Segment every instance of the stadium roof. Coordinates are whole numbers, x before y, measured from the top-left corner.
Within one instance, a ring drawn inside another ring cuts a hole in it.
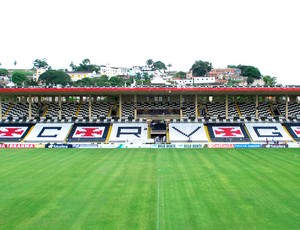
[[[49,96],[66,95],[81,96],[96,95],[107,96],[114,95],[116,96],[121,94],[126,95],[171,95],[189,95],[193,94],[204,95],[250,95],[283,96],[287,95],[292,96],[300,96],[300,86],[282,87],[213,87],[209,86],[205,87],[193,87],[179,88],[170,86],[170,87],[100,87],[69,87],[65,88],[57,87],[48,87],[14,88],[16,87],[8,88],[0,88],[0,96],[20,96],[24,95],[41,96]]]

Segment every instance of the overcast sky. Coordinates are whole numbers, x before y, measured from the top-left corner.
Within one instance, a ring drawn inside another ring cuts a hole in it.
[[[35,59],[46,58],[53,68],[67,68],[71,62],[78,64],[85,58],[89,58],[93,64],[104,64],[109,63],[113,66],[131,67],[135,65],[144,65],[147,59],[159,60],[167,64],[172,64],[172,70],[188,71],[196,59],[211,62],[214,68],[225,68],[228,64],[235,65],[251,65],[257,67],[263,75],[277,76],[278,82],[285,84],[300,84],[300,75],[298,70],[300,50],[300,35],[299,24],[300,20],[299,5],[299,0],[159,0],[30,0],[1,0],[0,5],[1,10],[0,17],[0,62],[3,68],[31,68]],[[17,66],[12,64],[17,60]]]

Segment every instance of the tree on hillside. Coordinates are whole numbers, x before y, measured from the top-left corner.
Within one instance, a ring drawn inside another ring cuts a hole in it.
[[[154,63],[152,59],[148,59],[146,62],[146,65],[150,68],[151,68],[152,70],[153,66]]]
[[[149,59],[146,61],[146,65],[153,70],[167,70],[167,68],[166,64],[161,61],[155,61],[154,63],[153,59]],[[172,65],[170,64],[167,66],[171,67]]]
[[[227,68],[234,68],[235,69],[239,67],[235,65],[234,65],[227,65]]]
[[[84,78],[75,82],[74,84],[73,82],[73,85],[78,86],[109,86],[110,84],[109,79],[108,81],[108,76],[104,75],[100,76],[102,77],[86,78]]]
[[[99,67],[97,65],[91,64],[90,60],[87,58],[86,58],[82,61],[83,62],[78,65],[80,66],[76,66],[72,61],[71,64],[69,66],[71,67],[73,71],[79,71],[94,72],[94,70],[97,74],[99,71]]]
[[[254,67],[255,66],[241,65],[236,66],[234,65],[229,65],[226,67],[231,68],[236,68],[241,70],[241,75],[247,77],[247,82],[248,84],[252,84],[253,83],[255,79],[259,79],[261,78],[261,74],[258,68]]]
[[[272,87],[276,85],[277,83],[277,79],[276,77],[272,77],[268,75],[264,76],[263,75],[263,80],[265,84],[265,86],[269,86]]]
[[[142,74],[138,72],[137,74],[136,72],[135,79],[138,80],[142,79]]]
[[[93,78],[95,82],[96,85],[99,86],[108,86],[110,85],[108,76],[106,75],[102,75],[101,77],[97,77]]]
[[[157,61],[153,63],[153,69],[156,70],[164,70],[162,71],[167,70],[167,68],[165,64],[166,63],[164,63],[161,61]]]
[[[124,81],[122,78],[115,76],[114,76],[110,78],[109,81],[111,86],[123,86],[125,82]]]
[[[235,86],[240,82],[232,79],[229,79],[226,85],[227,86]]]
[[[12,76],[12,82],[19,86],[24,85],[26,84],[24,83],[29,81],[29,79],[27,77],[26,73],[21,71],[17,71],[13,73]]]
[[[85,58],[82,62],[83,65],[90,65],[91,63],[89,59],[87,58]]]
[[[47,70],[47,71],[40,75],[39,80],[41,80],[45,82],[47,84],[57,84],[66,85],[69,83],[71,83],[71,79],[69,75],[63,71],[59,70]]]
[[[247,84],[249,85],[253,84],[254,80],[254,78],[250,77],[248,77],[247,80]]]
[[[242,76],[251,77],[249,78],[259,79],[261,78],[261,74],[258,68],[251,66],[243,66],[240,68],[242,72]]]
[[[80,86],[94,86],[94,82],[92,78],[83,78],[83,79],[76,81],[75,85]]]
[[[253,78],[255,79],[259,79],[261,78],[261,74],[258,68],[253,66],[243,65],[237,65],[239,66],[231,65],[226,66],[229,68],[236,68],[241,70],[241,75],[247,77]]]
[[[36,59],[33,63],[34,68],[36,69],[41,68],[48,69],[52,68],[48,65],[47,61],[48,60],[44,58],[42,59]]]
[[[181,79],[185,79],[186,75],[186,73],[182,71],[180,71],[176,73],[176,77]]]
[[[193,77],[194,76],[205,76],[210,70],[211,72],[212,67],[212,63],[210,63],[206,61],[198,60],[199,61],[195,61],[190,70],[192,70]]]
[[[8,70],[6,69],[0,68],[0,76],[7,76],[8,74]]]

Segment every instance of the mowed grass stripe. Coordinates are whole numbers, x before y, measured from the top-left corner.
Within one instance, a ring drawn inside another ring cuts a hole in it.
[[[44,161],[46,165],[50,163],[44,158],[51,158],[52,156],[48,154],[46,156],[42,154],[38,154],[33,153],[31,149],[23,149],[13,150],[15,149],[6,150],[2,149],[0,152],[4,151],[8,151],[12,154],[1,155],[1,162],[6,165],[5,171],[4,172],[4,168],[0,168],[0,171],[1,175],[15,174],[15,170],[20,170],[22,166],[23,167],[28,168],[29,165],[35,165],[36,161],[40,163],[40,159],[43,159],[43,163]],[[52,149],[51,149],[50,151],[56,151]],[[42,150],[41,149],[41,153],[44,151]],[[30,155],[30,157],[27,156]]]
[[[164,153],[164,167],[161,174],[162,179],[164,183],[162,194],[164,195],[164,205],[163,203],[164,214],[161,218],[161,229],[188,229],[194,226],[201,226],[202,223],[206,221],[210,222],[210,217],[208,212],[204,212],[201,210],[207,210],[208,207],[205,199],[202,199],[201,194],[203,188],[200,182],[204,173],[199,172],[200,166],[197,161],[193,161],[193,154],[197,154],[198,150],[192,150],[186,151],[182,154],[178,154],[181,150],[174,149]]]
[[[282,179],[289,178],[289,180],[286,180],[285,183],[289,183],[298,184],[299,180],[300,172],[298,169],[299,165],[297,162],[295,155],[291,155],[284,152],[278,151],[269,150],[259,151],[252,151],[253,152],[246,154],[245,162],[251,159],[254,161],[258,161],[256,164],[256,169],[259,173],[261,170],[264,175],[274,177],[273,174],[277,177],[282,177]],[[281,159],[280,155],[284,157],[284,161]],[[287,168],[291,169],[293,170],[287,170]],[[299,152],[298,154],[299,158],[300,156]]]
[[[185,194],[181,194],[176,198],[176,202],[169,202],[173,205],[170,209],[172,214],[177,214],[172,219],[168,219],[167,223],[175,225],[165,227],[168,229],[181,228],[180,223],[188,228],[189,224],[196,224],[192,222],[184,223],[189,217],[177,215],[188,213],[191,217],[196,213],[199,215],[197,220],[201,219],[202,215],[206,215],[201,223],[197,227],[209,228],[212,222],[215,227],[224,228],[235,228],[238,226],[246,229],[250,226],[257,224],[273,226],[272,223],[266,223],[265,217],[269,217],[263,212],[258,216],[249,215],[248,209],[252,209],[254,215],[259,208],[260,201],[265,195],[264,187],[266,183],[261,184],[256,181],[263,181],[264,174],[259,172],[255,169],[255,165],[259,163],[259,159],[248,160],[238,166],[233,161],[245,157],[237,152],[240,150],[204,150],[210,155],[200,155],[204,163],[204,174],[211,173],[206,179],[204,185],[204,191],[200,192],[198,197],[193,197],[193,202],[197,208],[201,207],[201,198],[205,201],[206,205],[200,214],[191,209],[190,212],[179,211],[183,209],[179,200],[188,196]],[[171,189],[173,196],[179,193],[188,193],[189,197],[192,197],[190,192],[182,186],[179,186]],[[182,164],[189,168],[189,176],[193,177],[192,167],[196,159],[192,162],[183,162]],[[177,184],[184,171],[177,168],[174,171]],[[270,197],[275,196],[274,200],[281,199],[280,194],[266,194]],[[187,182],[184,184],[195,190],[199,187],[195,184],[191,185]],[[283,225],[274,225],[275,227],[289,225],[295,228],[295,225],[287,223],[280,223]],[[218,221],[205,223],[209,216]],[[189,203],[187,200],[182,202],[186,208]],[[294,210],[299,210],[299,203],[295,202],[296,206]],[[285,202],[280,202],[279,206],[286,206]],[[276,188],[271,184],[268,185],[276,191]],[[197,181],[198,173],[192,181]],[[295,195],[293,201],[300,200]],[[248,168],[245,174],[243,172],[244,167]],[[275,207],[279,212],[281,208]],[[185,159],[189,155],[184,155]],[[247,188],[247,184],[252,187]],[[183,187],[185,191],[180,191]],[[281,192],[285,193],[284,188]],[[239,195],[241,189],[242,193],[243,194]],[[226,159],[217,159],[221,157]],[[201,185],[201,179],[198,180]],[[269,203],[273,200],[267,200]],[[297,219],[293,216],[294,221]],[[220,155],[220,151],[224,152]],[[247,192],[244,196],[243,192]],[[299,190],[299,185],[296,186]],[[265,211],[264,206],[262,211]],[[245,177],[247,179],[245,184]],[[167,204],[164,205],[166,209]],[[250,204],[247,204],[249,200]],[[177,222],[180,222],[179,226]],[[261,173],[258,175],[254,174]],[[273,213],[268,214],[273,215]]]
[[[299,191],[299,183],[294,183],[290,184],[290,180],[286,179],[290,177],[286,177],[282,176],[280,171],[275,168],[271,169],[269,165],[265,165],[265,157],[272,158],[272,156],[268,156],[268,151],[258,150],[251,150],[250,153],[238,153],[238,155],[242,154],[246,157],[240,157],[234,158],[243,170],[245,172],[242,178],[246,180],[245,189],[243,189],[242,183],[239,183],[239,189],[242,196],[245,196],[249,202],[243,202],[257,214],[256,216],[249,216],[249,225],[255,224],[267,225],[271,228],[275,229],[290,225],[294,228],[297,226],[287,222],[286,220],[297,219],[299,215],[294,213],[299,209],[299,203],[295,203],[294,200],[299,200],[299,196],[295,193],[295,189]],[[299,168],[295,168],[290,171],[299,173]],[[288,167],[285,169],[291,169],[288,164],[283,164],[282,167]],[[289,205],[288,200],[294,203]],[[269,172],[273,172],[272,176]],[[289,218],[285,218],[287,214]],[[275,217],[276,221],[273,221]]]
[[[97,153],[93,155],[88,154],[88,150],[81,154],[85,157],[80,160],[80,165],[74,165],[65,172],[61,174],[62,178],[72,176],[73,180],[62,183],[65,188],[51,200],[49,200],[49,204],[42,210],[29,220],[24,221],[18,226],[31,226],[27,228],[47,228],[52,221],[54,221],[51,226],[57,229],[64,229],[68,228],[72,229],[93,228],[123,228],[127,226],[140,226],[144,228],[155,222],[149,218],[149,214],[153,213],[153,210],[143,210],[144,206],[151,206],[153,202],[149,202],[147,194],[151,193],[152,188],[145,192],[140,188],[148,188],[151,184],[151,178],[145,180],[143,175],[151,176],[151,173],[143,173],[144,170],[149,168],[143,166],[151,166],[150,162],[146,161],[138,156],[134,157],[130,154],[123,154],[120,149],[114,156],[114,150],[110,153],[109,158],[100,164],[101,167],[92,169],[91,165],[94,165],[95,157],[98,157]],[[99,174],[96,179],[94,170],[99,170]],[[134,168],[138,168],[142,172],[131,170]],[[63,213],[60,207],[64,207]],[[56,223],[64,223],[62,226]],[[89,164],[90,169],[86,169]],[[147,220],[146,224],[143,218]],[[93,183],[97,180],[97,184]],[[132,182],[136,182],[135,186]],[[49,191],[49,195],[53,192]],[[141,199],[146,197],[146,200]],[[130,167],[123,167],[127,165]],[[75,179],[77,177],[82,179]]]
[[[30,224],[34,222],[51,210],[51,206],[55,205],[54,201],[64,194],[68,193],[68,188],[70,185],[79,183],[77,178],[72,178],[69,174],[66,178],[65,175],[74,171],[72,168],[75,162],[81,159],[75,158],[70,154],[63,154],[62,150],[46,150],[48,154],[45,154],[46,158],[40,162],[36,162],[35,167],[32,165],[26,165],[29,167],[26,172],[24,164],[20,169],[19,175],[19,183],[16,184],[17,191],[14,195],[8,190],[6,194],[11,194],[10,199],[6,199],[15,210],[21,210],[25,209],[29,211],[23,212],[25,213],[16,211],[13,215],[9,215],[5,218],[11,218],[10,222],[12,225],[19,222],[19,219],[25,219],[25,221],[21,221],[20,226],[26,226],[26,223]],[[40,154],[40,153],[35,150],[36,154]],[[44,163],[48,163],[47,167]],[[52,158],[48,159],[49,155]],[[2,214],[6,212],[2,212]]]
[[[44,184],[49,177],[54,177],[62,170],[67,170],[63,167],[61,168],[57,168],[54,166],[59,165],[59,162],[65,162],[69,165],[73,158],[71,155],[62,155],[60,154],[56,156],[54,151],[50,151],[49,155],[41,153],[37,150],[31,150],[32,152],[27,153],[22,150],[18,150],[20,158],[18,159],[13,158],[10,163],[6,163],[0,162],[5,166],[1,167],[1,172],[0,176],[1,180],[1,189],[0,191],[1,195],[8,199],[11,195],[10,191],[13,190],[17,193],[21,195],[31,194],[34,191],[39,191],[41,186]],[[10,166],[15,163],[15,168]],[[11,154],[16,155],[15,152]],[[0,158],[2,155],[0,153]]]
[[[186,155],[179,155],[176,157],[177,161],[176,168],[173,167],[176,164],[172,164],[174,177],[172,176],[175,186],[169,190],[171,196],[166,196],[166,200],[174,194],[178,196],[175,199],[170,201],[170,207],[169,211],[173,217],[173,219],[169,219],[167,229],[173,229],[192,228],[196,226],[209,228],[214,219],[220,219],[223,217],[213,210],[215,210],[214,204],[215,198],[213,193],[215,186],[215,179],[216,171],[214,170],[214,166],[208,159],[211,155],[198,154],[199,150],[190,150],[185,152]],[[171,184],[169,180],[167,185]],[[218,200],[223,198],[218,197]],[[167,207],[166,203],[164,207]],[[184,209],[186,211],[180,211]],[[213,224],[217,225],[218,223]]]
[[[109,155],[104,156],[95,160],[91,161],[89,154],[90,150],[87,151],[83,150],[79,150],[81,157],[74,162],[67,166],[58,162],[57,168],[65,168],[65,170],[59,172],[55,177],[49,178],[48,182],[44,184],[44,196],[50,201],[31,218],[21,223],[20,226],[31,226],[34,228],[47,228],[48,223],[44,221],[46,219],[65,224],[63,226],[57,225],[57,228],[63,228],[67,226],[72,225],[74,220],[79,216],[87,209],[81,209],[85,207],[86,203],[80,207],[81,201],[84,200],[84,196],[81,192],[87,193],[94,189],[90,186],[81,187],[83,181],[89,181],[94,172],[96,167],[104,161]],[[60,207],[64,207],[64,212],[61,212]],[[90,185],[95,185],[94,180]],[[90,197],[88,198],[92,199],[94,198]]]
[[[228,149],[224,149],[222,154],[212,154],[211,157],[214,158],[211,162],[215,171],[215,176],[212,181],[205,182],[207,183],[214,183],[214,189],[210,191],[211,194],[207,193],[207,199],[211,198],[211,204],[214,208],[214,213],[218,213],[218,220],[216,224],[219,228],[224,228],[233,229],[239,226],[244,229],[245,223],[246,215],[243,211],[243,207],[241,206],[242,198],[239,194],[239,188],[242,182],[240,181],[239,174],[239,169],[231,158],[235,158],[236,156],[234,150],[233,150],[232,154],[227,154]]]
[[[297,180],[299,176],[300,157],[297,149],[176,149],[41,149],[7,151],[0,151],[0,229],[297,229],[300,224],[300,186]]]

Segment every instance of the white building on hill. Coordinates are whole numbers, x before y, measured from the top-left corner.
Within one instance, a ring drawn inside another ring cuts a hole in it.
[[[113,67],[109,65],[111,64],[107,64],[105,65],[101,65],[100,68],[99,72],[101,76],[103,75],[107,75],[109,78],[115,76],[127,76],[129,72],[128,69],[129,68],[121,67]]]
[[[203,76],[205,77],[193,77],[189,79],[179,79],[175,80],[175,83],[180,86],[190,85],[205,84],[212,84],[216,82],[216,81],[215,77],[209,77]]]

